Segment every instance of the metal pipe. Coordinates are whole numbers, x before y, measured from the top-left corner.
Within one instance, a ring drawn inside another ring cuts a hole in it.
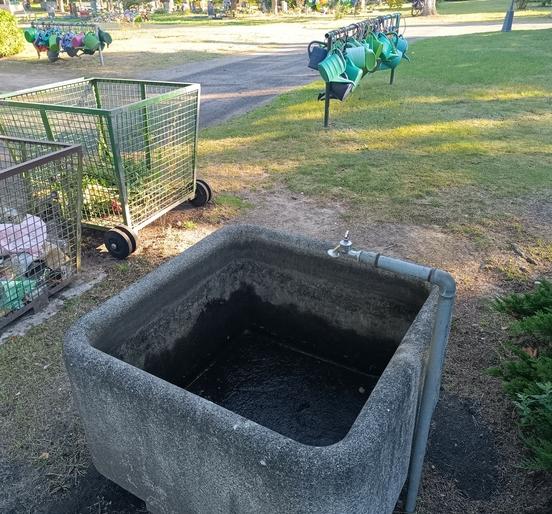
[[[439,296],[429,353],[422,395],[413,442],[408,476],[407,493],[405,508],[406,513],[414,513],[423,470],[423,465],[430,428],[431,419],[438,399],[447,342],[449,334],[456,289],[455,282],[451,275],[444,271],[435,268],[428,282],[439,286]]]
[[[335,248],[328,250],[328,254],[332,257],[347,256],[354,258],[359,262],[403,276],[431,283],[439,288],[439,295],[429,351],[428,361],[425,368],[422,394],[417,414],[408,473],[407,495],[405,505],[405,512],[410,514],[414,512],[423,469],[423,465],[433,412],[438,399],[444,361],[456,291],[456,284],[453,277],[446,271],[436,268],[432,268],[382,255],[376,252],[354,250],[347,231],[344,238]]]

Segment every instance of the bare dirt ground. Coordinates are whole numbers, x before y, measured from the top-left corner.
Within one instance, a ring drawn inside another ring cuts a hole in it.
[[[387,254],[445,268],[452,272],[458,282],[459,291],[443,381],[441,399],[434,418],[419,505],[419,514],[548,514],[552,495],[552,486],[545,475],[520,469],[523,452],[514,424],[512,404],[502,393],[499,382],[484,371],[498,360],[497,352],[505,337],[505,321],[488,307],[490,299],[543,276],[552,276],[552,261],[534,254],[537,264],[530,264],[511,249],[510,242],[528,249],[536,240],[543,239],[552,245],[552,208],[547,198],[522,201],[516,211],[524,230],[513,235],[510,226],[498,226],[488,235],[493,241],[484,247],[473,236],[460,234],[441,224],[432,225],[381,223],[350,205],[329,203],[290,192],[283,186],[274,184],[242,196],[246,208],[239,212],[223,205],[212,205],[202,209],[183,208],[171,212],[141,232],[141,244],[137,253],[126,263],[116,262],[98,250],[101,240],[96,232],[86,232],[85,267],[106,273],[107,279],[91,292],[94,302],[101,301],[168,258],[180,252],[225,223],[250,223],[336,242],[348,228],[356,247],[377,250]],[[29,408],[43,410],[44,426],[39,427],[34,437],[23,442],[17,454],[0,446],[0,479],[4,485],[0,494],[0,511],[12,513],[27,512],[62,513],[145,513],[144,504],[98,474],[91,465],[79,419],[72,405],[69,385],[61,364],[58,373],[48,387],[58,389],[55,396],[48,392],[41,400],[29,400]],[[53,318],[41,328],[46,332],[54,330],[51,326],[68,323],[62,318]],[[13,434],[1,433],[0,441],[13,442]],[[14,406],[6,406],[1,415],[13,415]],[[51,351],[60,352],[59,343],[53,343]]]
[[[486,374],[486,369],[497,363],[499,346],[505,342],[505,322],[489,308],[490,299],[520,286],[510,275],[516,271],[525,283],[542,276],[552,276],[552,261],[541,259],[536,266],[529,264],[512,250],[511,243],[530,245],[537,239],[547,238],[548,244],[552,243],[552,205],[549,199],[525,199],[516,211],[524,229],[521,234],[513,235],[508,225],[499,226],[487,235],[493,240],[482,248],[477,238],[463,236],[441,224],[430,225],[381,223],[349,206],[324,203],[277,188],[247,197],[256,207],[240,217],[240,221],[308,235],[318,239],[336,241],[349,229],[356,247],[375,250],[390,255],[444,268],[452,272],[458,283],[458,296],[443,380],[441,396],[433,422],[418,512],[426,514],[469,514],[473,513],[514,514],[544,514],[550,511],[552,487],[547,476],[519,469],[523,451],[513,423],[513,408],[502,392],[499,382]]]

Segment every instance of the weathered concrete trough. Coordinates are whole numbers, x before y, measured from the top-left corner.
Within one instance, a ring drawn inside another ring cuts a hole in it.
[[[325,244],[253,227],[237,226],[221,229],[102,305],[71,328],[64,345],[65,360],[95,466],[100,472],[146,502],[149,511],[157,513],[257,513],[391,514],[407,477],[414,428],[438,292],[427,285],[350,261],[328,257]]]

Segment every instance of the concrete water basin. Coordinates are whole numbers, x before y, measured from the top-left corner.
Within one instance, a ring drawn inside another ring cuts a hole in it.
[[[65,343],[65,360],[95,466],[103,474],[145,501],[149,510],[156,513],[321,513],[391,513],[407,478],[413,436],[438,296],[437,288],[348,260],[329,258],[326,244],[249,226],[235,226],[218,231],[125,290],[79,321],[68,334]]]

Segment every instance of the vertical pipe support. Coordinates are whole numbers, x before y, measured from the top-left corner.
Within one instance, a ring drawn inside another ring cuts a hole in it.
[[[79,272],[81,269],[81,264],[82,226],[81,222],[82,216],[82,194],[75,194],[76,212],[77,217],[76,230],[76,270]],[[81,146],[78,152],[78,183],[82,185],[83,167],[83,152]]]
[[[152,168],[151,149],[151,145],[149,127],[149,123],[147,110],[147,106],[144,106],[141,111],[142,111],[143,132],[144,140],[145,154],[146,168],[150,173]],[[147,97],[146,92],[146,86],[144,82],[140,82],[140,96],[142,100],[146,100]]]
[[[192,191],[194,195],[196,190],[197,170],[197,150],[199,138],[200,118],[201,92],[201,85],[198,84],[197,97],[197,107],[195,110],[196,114],[195,129],[195,136],[193,152],[193,185]]]
[[[325,83],[325,96],[324,101],[325,99],[324,110],[324,128],[328,128],[329,124],[330,101],[330,96],[331,92],[329,83]]]
[[[132,228],[132,223],[128,199],[128,193],[126,185],[126,177],[120,149],[118,141],[115,136],[112,115],[108,115],[106,118],[106,124],[108,132],[115,171],[119,192],[119,199],[121,204],[124,223],[130,228]]]
[[[100,45],[98,49],[99,57],[100,61],[100,65],[103,66],[104,64],[104,60],[102,46],[101,40],[100,42]],[[99,29],[99,25],[95,25],[95,34],[98,40],[100,40]]]
[[[428,282],[439,287],[439,295],[429,351],[428,359],[425,369],[422,394],[417,414],[409,466],[405,512],[409,514],[414,513],[423,469],[423,465],[430,428],[430,424],[434,409],[438,400],[441,378],[456,292],[456,285],[452,276],[446,271],[392,258],[373,252],[347,250],[347,254],[355,258],[360,262],[404,276]]]
[[[49,141],[55,141],[49,120],[45,109],[41,108],[43,109],[40,109],[40,113],[44,128],[46,136]]]
[[[428,360],[423,389],[414,436],[410,462],[405,507],[405,512],[410,514],[415,512],[416,502],[421,480],[425,455],[430,429],[431,418],[438,399],[447,341],[449,335],[456,288],[454,280],[450,274],[441,270],[435,269],[429,278],[429,282],[439,287],[439,295]]]

